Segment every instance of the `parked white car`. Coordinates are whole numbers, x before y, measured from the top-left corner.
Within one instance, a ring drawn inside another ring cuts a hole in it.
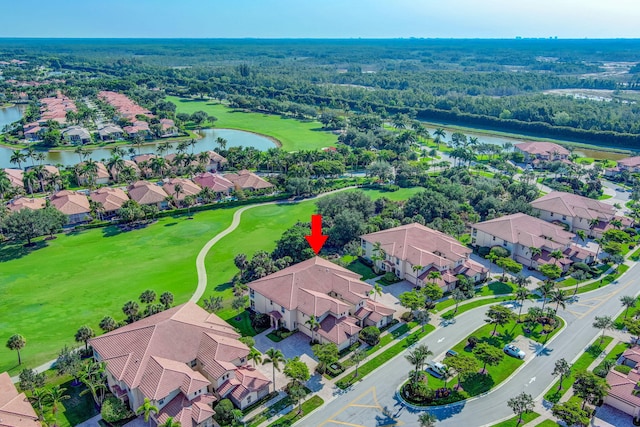
[[[508,355],[516,358],[523,359],[525,358],[525,352],[520,349],[516,346],[512,344],[509,344],[504,347],[504,352]]]
[[[427,367],[426,371],[432,375],[437,378],[442,378],[446,372],[447,372],[448,368],[447,366],[439,362],[434,362],[432,361],[427,363]]]

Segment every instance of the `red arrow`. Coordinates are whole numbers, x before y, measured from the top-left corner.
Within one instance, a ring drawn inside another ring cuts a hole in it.
[[[322,248],[328,237],[327,235],[322,235],[322,215],[312,215],[311,220],[311,235],[305,236],[305,238],[308,242],[315,253],[318,254]]]

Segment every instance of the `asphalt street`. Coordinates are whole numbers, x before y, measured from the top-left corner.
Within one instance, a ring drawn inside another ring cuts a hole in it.
[[[595,317],[604,315],[617,316],[622,310],[619,298],[623,295],[637,295],[640,291],[640,281],[635,279],[640,273],[640,265],[636,264],[616,282],[600,289],[580,295],[577,300],[558,312],[566,321],[565,329],[554,336],[546,346],[530,341],[529,348],[523,348],[527,353],[526,363],[506,381],[486,395],[447,407],[428,409],[439,418],[438,426],[485,426],[514,415],[506,404],[507,400],[523,391],[540,400],[545,391],[556,379],[551,374],[555,363],[560,357],[573,362],[601,332],[591,327]],[[396,396],[396,390],[406,379],[411,366],[405,359],[403,353],[345,392],[334,390],[334,398],[322,407],[299,422],[299,426],[321,426],[334,427],[347,425],[355,427],[418,426],[417,417],[423,411],[414,411],[399,401]],[[487,305],[458,316],[455,323],[439,327],[419,343],[427,344],[434,353],[436,360],[440,360],[448,349],[484,324]],[[526,302],[523,312],[531,305],[540,303]]]

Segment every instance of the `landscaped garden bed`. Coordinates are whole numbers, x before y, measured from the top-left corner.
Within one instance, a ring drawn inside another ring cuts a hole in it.
[[[523,315],[520,321],[511,320],[502,327],[496,328],[493,324],[488,324],[476,330],[463,341],[451,348],[461,356],[477,361],[475,371],[468,371],[458,380],[452,381],[453,371],[450,378],[441,379],[432,377],[423,372],[414,371],[407,382],[401,386],[401,396],[411,404],[421,406],[430,406],[447,404],[473,397],[488,391],[508,378],[517,368],[523,364],[523,360],[502,354],[504,346],[511,343],[519,336],[525,336],[535,341],[543,343],[560,330],[563,323],[559,317],[551,318],[543,316],[523,322],[527,315]],[[494,360],[485,364],[479,350],[481,346],[490,347],[498,351]],[[443,362],[446,366],[448,357]]]

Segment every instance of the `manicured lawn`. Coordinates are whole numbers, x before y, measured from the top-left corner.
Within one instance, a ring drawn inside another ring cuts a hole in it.
[[[598,280],[588,285],[578,288],[578,294],[594,290],[607,285],[618,279],[619,277],[629,269],[629,265],[621,265],[618,270],[618,273],[613,273],[606,276],[602,279],[602,283]]]
[[[541,415],[535,412],[534,412],[530,412],[522,415],[522,421],[518,424],[519,420],[519,416],[516,416],[504,421],[493,425],[492,427],[515,427],[524,425],[534,420]],[[553,425],[556,426],[555,422]]]
[[[349,264],[346,268],[362,276],[362,280],[365,280],[377,277],[377,274],[369,267],[360,261],[356,259]]]
[[[66,344],[75,345],[73,337],[78,327],[87,324],[99,335],[98,323],[103,316],[110,315],[119,320],[125,318],[120,308],[129,300],[137,300],[143,290],[152,289],[159,293],[173,291],[176,305],[185,302],[194,292],[197,282],[195,257],[207,241],[230,225],[235,207],[194,213],[194,220],[187,220],[186,216],[161,218],[158,222],[141,229],[122,233],[115,227],[88,230],[60,236],[54,240],[39,243],[43,247],[29,253],[20,245],[0,245],[1,285],[0,312],[12,315],[0,317],[0,371],[8,370],[12,376],[25,366],[35,367],[55,357],[60,348]],[[203,296],[220,295],[225,299],[225,308],[218,313],[224,320],[237,314],[231,307],[231,279],[238,272],[232,260],[241,251],[250,256],[259,250],[272,251],[281,233],[299,220],[308,222],[315,209],[315,201],[310,200],[296,204],[269,205],[248,210],[243,215],[239,227],[213,247],[205,261],[208,274],[208,289]],[[27,345],[22,351],[23,366],[18,369],[16,353],[3,346],[7,339],[16,332],[26,337]],[[374,190],[361,190],[374,199],[385,193]]]
[[[624,311],[615,319],[614,324],[614,328],[618,329],[622,329],[625,327],[624,323],[625,317],[625,313]],[[627,318],[633,317],[635,312],[640,308],[640,300],[636,300],[636,301],[633,307],[629,307],[627,313],[626,312]]]
[[[258,133],[270,136],[280,141],[283,149],[287,151],[314,150],[329,146],[335,146],[337,142],[337,136],[322,129],[322,124],[317,121],[301,121],[276,115],[237,111],[221,104],[205,101],[183,100],[177,97],[170,96],[165,99],[177,105],[177,112],[192,113],[199,110],[204,111],[218,119],[215,123],[215,128],[224,128],[244,130]]]
[[[254,336],[264,330],[256,331],[251,324],[251,320],[249,314],[246,310],[239,314],[235,314],[228,318],[224,319],[232,326],[238,330],[241,335],[246,336]]]
[[[400,201],[409,199],[412,196],[424,190],[424,188],[420,187],[412,187],[408,188],[400,188],[399,190],[391,192],[374,189],[361,189],[346,190],[349,191],[364,191],[370,198],[375,199],[381,198],[383,197],[393,201]]]
[[[562,390],[557,390],[560,384],[559,380],[555,381],[553,385],[544,397],[547,400],[554,403],[557,403],[575,381],[575,373],[587,369],[592,362],[598,357],[604,348],[611,342],[613,338],[606,335],[601,345],[600,343],[600,339],[598,339],[572,364],[572,372],[570,376],[563,379],[562,386]]]
[[[632,261],[636,261],[640,260],[640,249],[635,250],[637,251],[632,252],[634,253],[630,256],[630,258]]]
[[[185,302],[196,288],[197,278],[195,260],[198,252],[207,241],[230,224],[234,209],[222,209],[196,213],[194,221],[183,217],[167,217],[145,228],[122,233],[113,227],[83,231],[66,235],[59,235],[57,239],[45,242],[47,246],[27,254],[21,245],[0,245],[1,285],[0,312],[12,314],[0,317],[0,371],[9,370],[12,375],[18,372],[16,354],[3,345],[11,334],[19,333],[27,339],[27,346],[22,350],[23,366],[35,367],[55,357],[60,348],[66,344],[75,345],[74,334],[79,327],[86,324],[99,333],[98,323],[104,315],[110,315],[117,319],[123,319],[122,305],[129,300],[136,300],[144,289],[153,289],[159,294],[165,291],[173,291],[176,304]]]
[[[629,344],[625,342],[620,342],[614,346],[614,347],[607,355],[598,366],[593,369],[593,372],[597,372],[599,368],[601,368],[603,364],[607,361],[616,361],[622,354],[625,351],[629,348]]]
[[[561,425],[552,420],[547,419],[540,423],[535,426],[538,427],[557,427]]]
[[[318,395],[312,397],[308,400],[302,403],[301,408],[302,409],[300,413],[298,413],[298,408],[297,406],[288,414],[279,419],[273,423],[269,424],[268,427],[285,427],[290,426],[324,404],[324,400]]]
[[[600,196],[599,195],[598,200],[606,200],[612,198],[613,196],[608,194],[604,194]]]
[[[476,296],[483,296],[500,295],[509,294],[515,292],[516,285],[509,283],[498,282],[494,282],[480,288],[476,293]]]
[[[457,312],[455,315],[459,315],[465,312],[475,308],[480,307],[484,305],[489,305],[511,300],[514,298],[511,296],[505,296],[489,299],[484,299],[472,300],[466,304],[462,303],[460,305]],[[454,309],[448,311],[440,316],[446,319],[449,319],[454,317]],[[448,306],[456,304],[454,302]]]
[[[575,278],[571,277],[567,277],[567,278],[559,283],[559,287],[563,289],[566,288],[570,287],[575,286],[577,282]],[[596,268],[600,271],[600,274],[604,274],[611,267],[607,264],[603,264]]]

